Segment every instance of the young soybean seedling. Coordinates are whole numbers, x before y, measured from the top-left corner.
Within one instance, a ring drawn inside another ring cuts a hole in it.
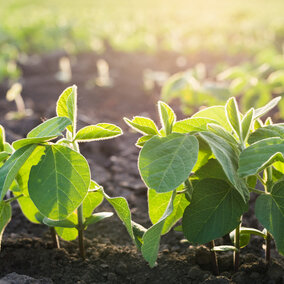
[[[11,216],[11,209],[10,202],[17,199],[25,216],[34,223],[42,223],[51,227],[54,234],[54,239],[56,243],[55,232],[64,240],[72,240],[78,238],[81,257],[85,258],[85,253],[83,237],[86,227],[112,215],[111,211],[92,214],[94,209],[105,199],[113,206],[119,216],[129,229],[132,234],[131,217],[127,202],[123,197],[112,198],[105,194],[102,187],[91,179],[89,166],[86,160],[80,153],[78,143],[94,141],[113,138],[122,134],[121,129],[113,124],[103,123],[87,126],[77,131],[76,127],[77,111],[77,86],[72,86],[64,91],[59,98],[57,104],[57,116],[44,122],[29,132],[26,138],[13,142],[12,147],[5,142],[4,130],[1,126],[0,158],[3,164],[0,170],[0,215],[1,219],[0,228],[1,235]],[[14,195],[13,199],[3,200],[8,190],[12,191]],[[50,142],[63,135],[63,131],[67,132],[65,137],[55,142]]]
[[[189,118],[176,122],[176,117],[172,109],[162,101],[158,103],[162,126],[160,130],[151,119],[143,117],[135,117],[131,120],[125,118],[126,123],[144,135],[136,141],[137,146],[142,148],[139,155],[138,165],[141,177],[148,188],[149,215],[153,225],[148,229],[139,230],[140,248],[143,256],[149,263],[151,267],[155,265],[161,235],[165,234],[175,225],[178,220],[182,219],[182,226],[177,229],[182,231],[187,239],[192,243],[203,244],[208,243],[213,254],[212,261],[214,272],[218,274],[218,265],[215,255],[215,251],[234,250],[235,271],[239,268],[239,250],[248,244],[251,233],[264,237],[267,241],[267,250],[269,250],[269,239],[273,236],[279,253],[284,254],[284,237],[283,226],[284,222],[283,205],[284,189],[282,180],[284,175],[283,164],[283,124],[263,125],[260,118],[278,104],[279,96],[263,107],[258,109],[251,109],[243,116],[239,111],[235,98],[230,98],[225,106],[216,106],[207,108],[198,112]],[[256,203],[256,216],[268,232],[262,232],[254,228],[245,228],[241,226],[241,217],[247,210],[251,191],[260,195]],[[231,232],[234,238],[233,246],[214,246],[214,240]],[[256,178],[264,184],[264,191],[256,189]],[[267,120],[266,124],[270,124],[272,120]],[[266,211],[261,210],[265,205]]]

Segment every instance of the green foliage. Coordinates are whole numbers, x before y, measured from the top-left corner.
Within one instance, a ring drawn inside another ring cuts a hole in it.
[[[80,154],[78,142],[86,142],[112,138],[122,134],[122,130],[113,124],[103,123],[87,126],[76,132],[77,104],[77,87],[73,86],[66,89],[59,98],[57,104],[57,116],[42,123],[30,131],[26,138],[14,141],[11,147],[5,140],[5,133],[3,127],[0,127],[0,162],[4,163],[0,168],[0,209],[0,231],[1,235],[11,216],[10,207],[10,202],[17,199],[24,215],[33,223],[40,223],[54,228],[58,235],[65,240],[73,240],[80,236],[80,248],[83,241],[83,232],[87,227],[113,215],[112,212],[93,213],[94,209],[99,206],[105,197],[111,203],[117,211],[119,216],[126,225],[133,239],[130,211],[126,200],[122,198],[111,198],[104,194],[102,188],[95,181],[91,180],[90,170],[87,160]],[[4,199],[8,189],[13,193],[14,197],[10,199]],[[60,136],[64,137],[54,143],[49,141]]]
[[[153,224],[149,229],[141,228],[136,224],[134,230],[138,248],[151,267],[155,265],[161,235],[166,234],[182,218],[182,227],[178,226],[176,230],[182,231],[189,242],[201,244],[208,243],[231,232],[232,238],[237,231],[239,236],[232,246],[214,246],[212,251],[221,251],[232,250],[239,254],[239,249],[249,244],[251,234],[255,234],[267,239],[267,233],[253,228],[246,228],[241,226],[241,218],[248,208],[250,195],[252,191],[262,195],[257,199],[256,210],[256,215],[265,228],[272,234],[277,244],[278,251],[283,254],[283,210],[282,181],[284,174],[282,124],[275,126],[270,118],[264,124],[259,118],[273,108],[280,99],[276,98],[263,107],[256,109],[252,108],[244,115],[240,112],[235,98],[230,98],[225,106],[215,106],[204,109],[198,112],[191,117],[180,121],[176,121],[172,109],[165,107],[166,111],[161,111],[161,105],[168,106],[159,102],[159,112],[162,128],[155,134],[140,130],[145,119],[137,120],[134,128],[144,135],[139,139],[141,148],[138,164],[141,177],[148,188],[149,217]],[[264,191],[255,189],[258,178],[265,187]],[[131,120],[125,119],[129,125]],[[247,141],[254,144],[248,145]]]
[[[5,229],[5,228],[10,221],[11,219],[11,205],[8,203],[1,201],[0,204],[0,249],[1,251],[1,246],[2,236]]]
[[[142,178],[148,187],[154,189],[158,192],[166,192],[171,191],[178,187],[188,176],[197,160],[198,150],[198,144],[197,139],[193,136],[174,133],[164,137],[155,136],[146,143],[140,153],[138,165]]]
[[[284,237],[283,239],[284,231],[284,226],[283,228],[284,220],[284,181],[279,182],[275,183],[270,193],[271,194],[262,195],[258,197],[255,206],[255,212],[256,216],[260,222],[273,236],[276,243],[277,248],[280,253],[284,255]]]
[[[190,242],[203,244],[215,239],[221,237],[230,232],[240,224],[240,217],[247,209],[246,203],[235,189],[225,181],[217,179],[208,179],[203,179],[195,185],[191,201],[189,205],[184,212],[182,223],[184,233],[186,237]]]

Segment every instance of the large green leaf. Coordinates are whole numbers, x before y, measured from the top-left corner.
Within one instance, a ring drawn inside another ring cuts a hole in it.
[[[16,176],[18,172],[22,166],[36,148],[36,145],[28,145],[14,152],[11,156],[0,169],[0,201],[2,201],[5,195]]]
[[[33,138],[48,137],[52,137],[52,136],[56,137],[62,134],[62,133],[68,125],[71,125],[72,123],[70,119],[66,117],[54,117],[42,123],[32,130],[27,134],[27,138]]]
[[[76,135],[75,140],[78,142],[85,142],[102,140],[109,139],[113,138],[122,134],[122,130],[118,127],[112,124],[104,123],[100,123],[96,125],[90,125],[83,128],[78,131]]]
[[[135,238],[133,232],[131,220],[131,213],[129,208],[128,203],[126,199],[122,197],[110,197],[104,192],[102,188],[100,188],[99,192],[101,192],[105,198],[112,206],[116,212],[118,216],[124,224],[130,236],[134,241]]]
[[[158,193],[152,189],[148,189],[148,196],[149,216],[153,224],[157,223],[161,218],[166,210],[172,196],[172,192],[162,193]],[[163,227],[162,234],[168,233],[172,227],[176,224],[176,222],[182,218],[184,210],[189,204],[189,202],[186,198],[184,194],[179,194],[175,197],[173,205],[174,207],[173,211],[166,219]],[[184,188],[181,185],[180,188]]]
[[[253,144],[244,150],[241,154],[239,158],[239,167],[238,172],[240,177],[244,177],[255,174],[259,172],[276,161],[280,161],[284,162],[283,156],[284,152],[284,139],[278,138],[267,138],[269,139],[262,140]]]
[[[225,108],[227,118],[232,128],[238,136],[242,141],[242,134],[241,123],[240,114],[238,108],[237,103],[234,97],[231,97],[227,102]]]
[[[173,110],[165,103],[161,101],[158,102],[158,107],[160,119],[164,130],[167,136],[168,135],[172,132],[172,130],[173,126],[176,120],[176,116]]]
[[[151,121],[151,119],[139,116],[136,116],[131,120],[124,118],[124,120],[130,127],[143,134],[150,135],[155,135],[159,133],[159,132],[156,125],[152,119]]]
[[[173,132],[181,133],[185,133],[202,131],[206,131],[208,123],[217,123],[218,125],[218,122],[212,119],[206,118],[199,117],[195,118],[189,118],[182,120],[176,122],[173,127]]]
[[[148,263],[149,263],[150,267],[154,267],[157,257],[159,249],[160,240],[164,225],[167,218],[167,217],[171,215],[173,211],[173,204],[176,194],[175,190],[171,194],[171,198],[165,211],[163,215],[158,222],[153,225],[143,234],[141,251],[143,256]]]
[[[228,179],[237,190],[242,197],[243,197],[244,201],[249,199],[249,192],[245,184],[244,180],[238,177],[237,173],[238,165],[238,158],[236,153],[232,146],[224,140],[218,136],[213,133],[207,132],[203,132],[199,134],[209,145],[212,151],[216,158],[219,162],[223,169]]]
[[[87,194],[90,182],[90,170],[87,162],[83,156],[77,152],[70,149],[70,148],[58,145],[51,145],[49,146],[45,146],[45,154],[37,165],[32,167],[28,184],[29,195],[40,212],[45,216],[53,220],[60,220],[64,219],[74,211],[82,202]]]
[[[251,144],[261,140],[274,137],[278,137],[284,139],[284,124],[273,124],[275,125],[270,125],[263,127],[259,128],[249,136],[248,143]]]
[[[262,195],[257,198],[255,208],[255,212],[256,216],[262,225],[272,234],[274,239],[276,243],[276,247],[281,254],[284,255],[284,181],[280,181],[274,185],[272,189],[270,194]]]
[[[74,135],[76,132],[77,111],[77,86],[73,85],[72,87],[69,87],[63,91],[58,100],[56,109],[58,117],[67,117],[71,120],[72,124],[72,126],[68,126],[67,129]]]
[[[10,203],[6,203],[2,201],[0,203],[0,252],[1,250],[1,244],[3,233],[5,229],[5,228],[10,221],[11,219],[11,207]]]
[[[197,160],[198,154],[198,140],[193,136],[174,133],[164,137],[159,137],[155,136],[146,143],[140,152],[138,164],[141,176],[148,188],[152,188],[159,192],[167,192],[175,189],[183,182],[187,179]]]
[[[214,107],[209,107],[202,110],[196,113],[191,117],[193,118],[200,117],[205,118],[212,119],[218,122],[221,126],[225,128],[226,130],[231,131],[231,128],[226,116],[225,109],[225,107],[223,106],[212,106]]]
[[[223,180],[213,179],[203,179],[194,186],[194,189],[191,202],[184,212],[182,224],[184,233],[186,237],[190,242],[202,244],[223,236],[233,230],[240,222],[241,215],[248,209],[246,204],[238,192],[229,184]]]

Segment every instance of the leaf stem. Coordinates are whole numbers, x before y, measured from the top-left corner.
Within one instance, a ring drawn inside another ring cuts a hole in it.
[[[240,228],[241,224],[239,224],[236,229],[235,231],[234,246],[236,247],[237,251],[234,251],[234,271],[237,272],[239,267],[239,261],[240,251],[239,253],[240,247]]]
[[[21,195],[17,196],[14,197],[3,201],[6,203],[11,203],[11,202],[20,198],[24,196],[22,193]]]
[[[80,254],[83,259],[85,259],[85,254],[84,237],[84,221],[83,210],[83,206],[82,204],[78,207],[77,211],[78,219],[78,236],[79,248]]]
[[[215,275],[219,275],[219,269],[217,256],[216,252],[212,250],[214,248],[215,244],[214,240],[212,240],[212,241],[208,243],[209,247],[211,251],[211,261],[213,272]]]
[[[258,174],[257,177],[264,187],[266,186],[266,183],[262,177]]]
[[[268,194],[264,191],[260,190],[250,187],[248,187],[249,191],[254,192],[260,194]]]
[[[54,248],[60,248],[60,245],[59,240],[54,227],[50,227],[51,238],[52,238]]]
[[[266,241],[265,257],[266,262],[268,263],[270,262],[271,248],[271,235],[267,230]]]

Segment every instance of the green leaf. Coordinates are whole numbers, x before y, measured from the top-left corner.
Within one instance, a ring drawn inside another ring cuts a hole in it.
[[[76,239],[78,235],[78,231],[77,228],[73,227],[74,228],[59,227],[55,227],[56,232],[60,238],[66,241],[71,241]],[[72,214],[68,216],[67,220],[71,223],[74,224],[78,224],[77,215],[74,211]]]
[[[277,250],[284,256],[284,225],[283,227],[284,221],[284,181],[280,181],[274,185],[270,193],[272,194],[262,195],[257,198],[255,208],[255,212],[256,216],[261,224],[272,234],[276,244]]]
[[[9,156],[10,158],[10,153],[3,151],[4,152],[0,152],[0,163],[8,159]]]
[[[49,137],[31,138],[26,138],[20,139],[12,143],[13,148],[16,150],[17,150],[23,147],[30,145],[43,143],[51,140],[57,137],[55,136],[51,136]]]
[[[134,116],[136,117],[133,117],[132,121],[126,118],[124,118],[124,120],[130,127],[139,132],[143,134],[150,135],[155,135],[159,134],[159,132],[156,125],[152,119],[151,121],[151,119],[139,116]]]
[[[234,97],[231,97],[227,102],[225,107],[226,113],[227,118],[231,126],[234,131],[238,136],[241,140],[243,140],[242,133],[241,124],[240,113],[238,109],[237,103]]]
[[[245,143],[247,139],[253,124],[254,109],[252,107],[244,116],[241,123],[242,135],[242,136],[244,143]]]
[[[10,222],[12,213],[11,211],[11,207],[10,203],[6,203],[2,201],[0,203],[0,252],[1,250],[1,244],[3,233],[5,229],[5,228],[9,222]]]
[[[158,193],[152,189],[148,189],[148,196],[149,216],[153,224],[157,223],[163,215],[167,207],[172,196],[172,192],[162,193]],[[182,218],[185,208],[189,205],[189,201],[186,198],[184,194],[178,194],[175,198],[173,204],[174,208],[172,213],[166,218],[163,229],[161,234],[163,235],[169,232],[172,227],[176,224],[176,222]],[[184,188],[181,185],[180,188]]]
[[[226,141],[231,144],[231,146],[237,147],[238,143],[232,134],[221,126],[214,124],[210,124],[212,123],[208,124],[208,129],[209,131],[214,133],[225,140]]]
[[[86,126],[78,131],[74,139],[78,142],[85,142],[102,140],[109,139],[119,136],[122,134],[122,130],[118,127],[112,124],[104,123],[98,123],[100,124]]]
[[[4,147],[4,151],[10,154],[11,154],[15,151],[14,150],[10,144],[6,142],[5,141]]]
[[[99,192],[88,192],[88,193],[83,202],[83,215],[85,218],[91,216],[93,212],[93,210],[97,207],[102,203],[104,198],[102,194]],[[91,185],[90,183],[89,189],[98,189],[101,187],[92,180],[91,181]]]
[[[222,167],[219,162],[215,159],[209,159],[208,162],[196,171],[194,177],[196,177],[199,179],[212,178],[224,180],[228,181],[228,180],[224,172]]]
[[[231,131],[231,128],[226,116],[225,109],[225,107],[223,106],[212,106],[214,107],[209,107],[202,110],[196,113],[191,117],[193,118],[200,117],[205,118],[212,119],[218,122],[218,124],[219,124],[226,129],[226,130]]]
[[[63,91],[58,100],[57,103],[56,112],[57,110],[57,116],[62,117],[67,117],[71,120],[72,124],[72,126],[68,126],[67,129],[74,135],[76,132],[77,111],[77,86],[73,85],[72,87],[69,87]]]
[[[147,135],[140,137],[137,141],[135,145],[140,148],[142,148],[148,140],[149,140],[154,136],[152,135]]]
[[[254,117],[253,119],[255,120],[260,117],[267,113],[277,105],[281,99],[281,96],[277,97],[270,101],[269,103],[262,107],[255,110]]]
[[[248,143],[251,144],[261,140],[274,137],[278,137],[284,139],[284,124],[273,124],[275,125],[270,125],[260,128],[259,128],[249,136]]]
[[[71,125],[72,123],[70,119],[66,117],[55,117],[48,120],[47,120],[39,125],[27,134],[27,138],[32,138],[51,137],[56,137],[62,134],[62,133],[68,125]]]
[[[193,172],[195,172],[201,167],[208,162],[209,158],[212,157],[212,153],[211,149],[207,143],[199,136],[197,136],[199,147],[198,158],[196,163],[192,171]]]
[[[231,231],[238,226],[242,214],[248,209],[246,204],[240,195],[233,187],[223,180],[213,179],[203,179],[195,185],[191,202],[184,212],[182,224],[184,234],[189,241],[195,243],[203,244],[223,236]]]
[[[218,125],[218,122],[212,119],[199,117],[197,118],[189,118],[182,120],[176,122],[173,127],[173,132],[182,133],[188,133],[193,132],[206,131],[208,123],[217,123]]]
[[[77,224],[68,219],[61,220],[55,221],[57,220],[52,220],[46,217],[43,218],[43,223],[48,226],[53,227],[70,228],[76,228]]]
[[[101,213],[97,213],[90,215],[92,216],[87,217],[84,223],[84,226],[88,226],[92,224],[94,224],[106,218],[108,218],[114,215],[113,214],[112,212],[99,212]]]
[[[0,201],[2,201],[5,195],[16,176],[18,172],[22,166],[36,148],[36,145],[28,145],[14,152],[11,156],[0,169]]]
[[[143,243],[143,237],[144,233],[148,230],[141,225],[133,221],[132,220],[132,225],[133,233],[135,237],[135,242],[137,247],[141,252],[141,248]]]
[[[173,190],[171,198],[165,211],[163,215],[159,221],[155,224],[150,227],[144,234],[142,240],[142,244],[141,251],[143,256],[145,260],[149,263],[150,267],[154,267],[157,257],[159,249],[160,240],[163,228],[167,217],[171,215],[173,211],[173,202],[175,198],[176,194],[175,190],[174,192]]]
[[[240,154],[239,161],[239,166],[238,173],[240,177],[244,177],[255,174],[259,172],[273,163],[277,161],[284,162],[283,156],[284,150],[284,140],[280,138],[267,138],[269,139],[262,140],[253,144],[247,148]]]
[[[17,199],[17,200],[20,206],[22,212],[29,221],[33,223],[40,224],[40,223],[36,217],[37,214],[39,214],[39,212],[32,201],[29,196],[23,196]],[[22,194],[19,192],[15,192],[13,191],[14,196],[18,196]]]
[[[115,210],[118,216],[124,224],[129,234],[133,241],[135,238],[133,232],[131,220],[131,213],[129,208],[128,203],[126,199],[122,197],[110,197],[104,192],[102,188],[101,187],[100,191],[108,202],[110,203]]]
[[[165,103],[161,101],[158,101],[158,106],[159,114],[162,126],[165,131],[165,134],[168,135],[172,133],[172,132],[173,124],[174,126],[176,120],[176,116],[173,110]]]
[[[82,202],[87,194],[90,183],[90,170],[87,162],[83,156],[70,148],[58,145],[51,145],[49,146],[45,146],[45,154],[37,165],[32,167],[28,184],[29,195],[40,212],[45,216],[53,220],[63,220],[75,210]]]
[[[193,136],[174,133],[164,137],[155,136],[146,143],[140,152],[138,164],[140,173],[144,182],[149,188],[153,188],[158,192],[167,192],[175,189],[183,182],[187,179],[197,160],[198,154],[198,140]]]
[[[249,199],[249,192],[246,186],[244,181],[238,177],[237,173],[238,165],[238,158],[236,153],[230,144],[218,136],[212,133],[208,132],[203,132],[199,134],[209,145],[212,151],[216,158],[219,162],[223,169],[228,179],[237,190],[244,200],[245,201]]]
[[[3,126],[1,124],[0,127],[0,152],[6,151],[5,150],[5,130]]]
[[[24,163],[18,172],[16,176],[16,180],[19,188],[19,192],[23,193],[25,196],[29,196],[28,189],[28,183],[31,169],[33,166],[38,164],[45,152],[45,147],[43,146],[38,146]],[[14,188],[10,190],[14,191]]]

